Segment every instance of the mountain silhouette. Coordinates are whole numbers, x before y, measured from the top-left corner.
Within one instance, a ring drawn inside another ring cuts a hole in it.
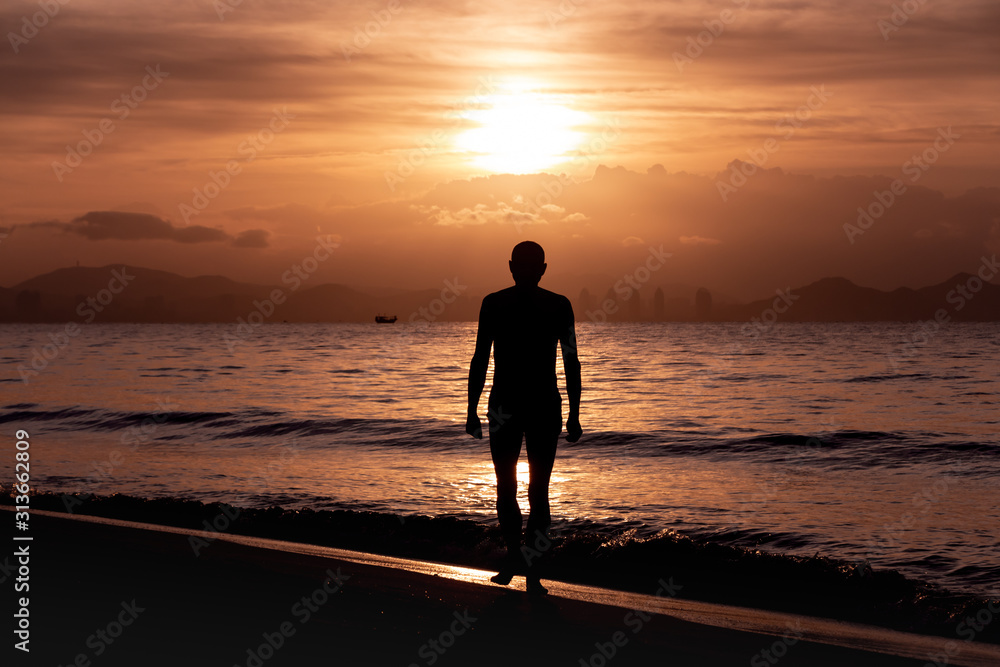
[[[236,322],[258,312],[268,322],[301,322],[372,321],[376,312],[394,313],[403,321],[419,319],[426,321],[476,319],[478,302],[473,303],[464,293],[446,295],[449,302],[440,301],[442,289],[408,290],[374,289],[371,294],[348,286],[328,283],[311,286],[308,281],[289,275],[289,280],[273,285],[241,283],[222,276],[185,277],[169,272],[125,265],[110,265],[102,267],[75,267],[60,269],[30,279],[8,288],[0,288],[0,321],[69,322]]]
[[[801,321],[824,322],[847,321],[912,321],[933,319],[942,309],[952,321],[1000,321],[1000,286],[983,282],[973,274],[959,273],[951,278],[936,285],[915,289],[899,288],[890,292],[859,286],[845,278],[825,278],[800,288],[790,290],[788,304],[776,294],[775,298],[755,301],[746,305],[729,307],[724,314],[726,319],[741,320],[757,317],[774,306],[775,299],[786,306],[785,311],[777,314],[777,321]],[[979,291],[972,293],[970,281],[972,286],[981,285]],[[963,296],[962,286],[969,297]]]
[[[0,321],[53,322],[83,321],[154,322],[237,322],[257,311],[267,322],[372,322],[376,312],[396,314],[401,321],[476,321],[481,294],[470,293],[464,286],[453,292],[440,288],[419,289],[367,288],[328,283],[312,285],[307,281],[287,281],[272,285],[241,283],[219,275],[187,277],[164,271],[123,265],[61,268],[0,290]],[[934,319],[936,314],[952,321],[1000,321],[1000,285],[985,283],[973,274],[960,273],[938,284],[915,289],[905,287],[886,291],[860,286],[843,277],[824,278],[803,287],[777,290],[773,296],[743,304],[716,301],[708,311],[697,312],[693,287],[687,298],[682,298],[676,286],[666,286],[665,306],[655,307],[655,285],[644,287],[638,294],[641,303],[619,304],[614,319],[662,319],[665,311],[673,321],[751,321],[755,318],[779,322],[910,321]],[[578,321],[587,322],[588,311],[602,302],[592,295],[587,303],[574,301]],[[616,293],[609,287],[605,298],[616,299]]]
[[[59,269],[30,279],[12,287],[11,291],[34,290],[44,294],[65,296],[92,295],[107,287],[114,271],[124,271],[129,276],[136,276],[136,281],[130,281],[127,287],[127,298],[132,299],[142,299],[148,296],[167,295],[176,299],[200,298],[228,294],[259,297],[267,293],[268,288],[264,286],[237,282],[220,275],[202,276],[188,278],[166,271],[123,265],[110,265],[102,267],[75,267]]]

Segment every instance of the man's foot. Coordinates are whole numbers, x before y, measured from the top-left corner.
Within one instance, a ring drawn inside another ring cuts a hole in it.
[[[509,584],[516,573],[514,569],[505,566],[495,575],[490,578],[490,581],[496,584],[504,586]]]
[[[523,560],[517,556],[507,556],[498,573],[489,579],[491,582],[505,586],[509,584],[514,576],[520,574],[524,574],[525,570],[525,564]]]
[[[528,577],[526,584],[526,592],[533,595],[544,595],[548,593],[548,589],[545,588],[537,577]]]

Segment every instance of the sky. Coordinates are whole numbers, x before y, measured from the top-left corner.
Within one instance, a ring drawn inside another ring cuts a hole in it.
[[[58,267],[126,263],[188,275],[221,274],[243,281],[270,284],[314,250],[319,236],[340,246],[310,279],[361,286],[427,288],[457,278],[480,294],[509,284],[506,261],[515,242],[534,239],[546,247],[549,270],[542,286],[563,290],[596,289],[636,272],[653,253],[670,254],[648,284],[689,284],[747,300],[833,275],[881,289],[932,284],[977,267],[1000,248],[1000,7],[993,1],[813,2],[747,0],[708,2],[553,0],[547,2],[178,0],[173,2],[14,0],[0,6],[3,160],[0,164],[0,285],[8,286]]]

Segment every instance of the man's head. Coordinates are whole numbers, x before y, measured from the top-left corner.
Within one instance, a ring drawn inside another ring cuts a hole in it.
[[[509,267],[516,284],[532,286],[537,285],[547,266],[544,260],[544,251],[540,245],[531,241],[526,241],[518,244],[513,248]]]

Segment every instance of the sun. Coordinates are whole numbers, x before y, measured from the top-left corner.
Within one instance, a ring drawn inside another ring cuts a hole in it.
[[[586,135],[575,128],[588,123],[590,116],[565,106],[565,101],[553,94],[540,92],[538,85],[530,82],[518,81],[498,85],[495,93],[487,96],[478,108],[465,111],[463,116],[476,125],[457,137],[455,146],[469,155],[475,165],[494,172],[521,174],[540,170],[570,159],[570,153],[580,145]]]

